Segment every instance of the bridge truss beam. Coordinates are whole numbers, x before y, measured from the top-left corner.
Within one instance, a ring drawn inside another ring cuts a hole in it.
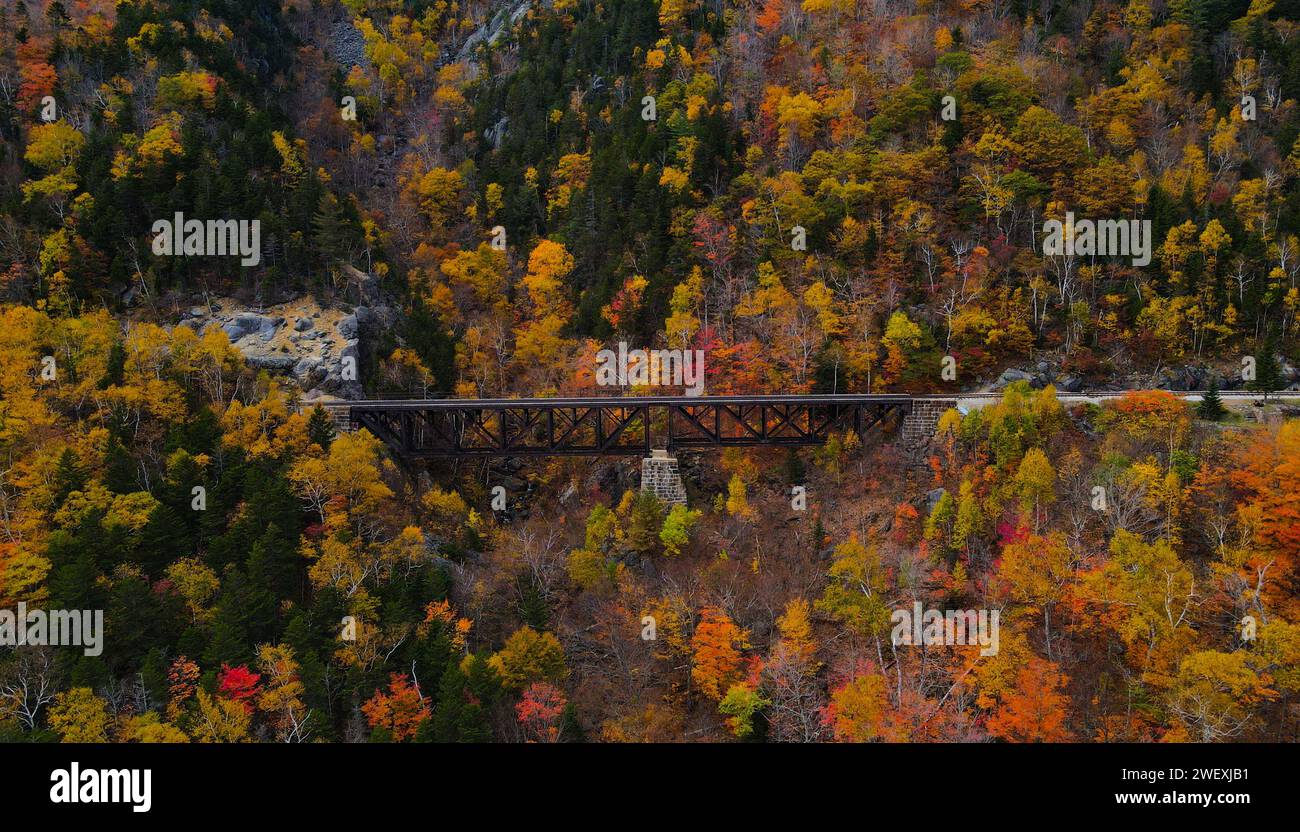
[[[904,396],[809,395],[803,396],[687,397],[599,397],[578,399],[380,401],[351,403],[349,418],[354,427],[365,427],[403,457],[445,457],[596,455],[649,455],[657,435],[668,449],[738,446],[803,446],[823,444],[832,433],[852,429],[861,435],[893,412],[911,410],[911,398]]]

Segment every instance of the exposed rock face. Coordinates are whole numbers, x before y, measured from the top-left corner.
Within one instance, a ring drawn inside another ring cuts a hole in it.
[[[1076,393],[1088,390],[1125,390],[1160,389],[1178,392],[1207,390],[1214,383],[1222,391],[1237,391],[1249,388],[1249,383],[1242,378],[1241,366],[1231,362],[1201,367],[1193,364],[1162,366],[1150,371],[1133,371],[1125,375],[1116,375],[1107,382],[1090,384],[1084,376],[1060,368],[1047,361],[1038,361],[1032,371],[1015,368],[1006,368],[997,379],[979,390],[985,393],[997,393],[1016,381],[1027,381],[1032,388],[1040,389],[1050,384],[1054,385],[1059,393]],[[1286,391],[1300,390],[1300,370],[1286,361],[1283,356],[1278,356],[1282,387]]]
[[[1071,373],[1060,378],[1057,382],[1056,386],[1062,391],[1072,393],[1080,392],[1084,387],[1084,379]]]
[[[292,372],[295,379],[304,390],[312,390],[325,382],[329,374],[322,357],[311,355],[300,358],[293,367]]]
[[[338,16],[331,27],[330,36],[330,53],[337,63],[347,71],[354,65],[369,69],[370,63],[365,54],[364,39],[360,31],[356,29],[350,17],[344,14]]]
[[[492,143],[495,150],[500,150],[502,140],[504,139],[509,120],[508,116],[503,115],[493,126],[489,127],[484,130],[484,138],[488,141]]]
[[[202,333],[211,327],[220,327],[251,367],[290,376],[309,400],[324,396],[359,398],[363,396],[362,386],[350,370],[359,368],[361,357],[361,339],[376,327],[393,325],[396,314],[386,306],[358,306],[350,312],[338,309],[322,309],[314,299],[305,297],[257,310],[246,309],[236,300],[222,297],[207,307],[193,306],[180,323]],[[364,298],[368,287],[359,280]]]
[[[283,323],[283,318],[272,318],[264,315],[248,312],[236,315],[222,326],[232,343],[250,335],[255,335],[265,341],[270,341],[274,336],[279,325]]]
[[[473,55],[475,49],[483,42],[493,46],[504,36],[508,29],[521,19],[532,7],[532,0],[525,0],[516,4],[508,4],[497,10],[495,14],[482,25],[468,36],[456,57],[456,62],[467,62]]]
[[[993,384],[990,389],[995,391],[1000,390],[1014,382],[1023,380],[1026,381],[1032,381],[1034,377],[1031,373],[1012,368],[1005,369]]]

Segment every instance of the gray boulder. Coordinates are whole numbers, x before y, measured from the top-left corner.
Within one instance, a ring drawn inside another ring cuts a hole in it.
[[[292,372],[295,379],[303,389],[311,389],[324,381],[328,374],[321,358],[314,356],[303,356],[294,366]]]
[[[264,341],[268,341],[274,336],[277,326],[276,320],[256,313],[240,313],[227,323],[223,327],[229,339],[233,342],[237,341],[249,335],[256,334]]]
[[[992,386],[992,390],[999,390],[1017,381],[1032,381],[1034,377],[1030,373],[1013,368],[1006,368]]]
[[[1070,374],[1061,378],[1057,381],[1057,385],[1060,390],[1073,393],[1080,392],[1084,386],[1083,379],[1079,376]]]
[[[245,360],[252,368],[263,369],[274,372],[288,372],[293,370],[298,362],[295,356],[275,353],[258,353],[254,352],[245,354]]]

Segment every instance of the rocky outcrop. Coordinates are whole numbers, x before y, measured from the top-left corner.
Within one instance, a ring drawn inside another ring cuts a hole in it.
[[[497,10],[493,16],[469,35],[456,56],[456,62],[467,62],[473,55],[475,49],[481,44],[495,45],[515,23],[519,21],[532,8],[532,0],[523,0],[523,2],[508,4]]]
[[[1005,369],[995,382],[988,388],[992,391],[998,391],[1017,381],[1033,381],[1033,374],[1014,368]]]
[[[1058,392],[1075,393],[1091,390],[1161,389],[1178,392],[1205,390],[1215,383],[1222,391],[1235,391],[1248,389],[1248,383],[1242,377],[1241,366],[1231,363],[1205,367],[1191,364],[1159,367],[1153,371],[1133,372],[1115,377],[1101,385],[1090,384],[1080,375],[1063,371],[1046,360],[1039,360],[1032,369],[1007,368],[990,384],[980,389],[980,392],[999,392],[1016,381],[1027,381],[1034,389],[1040,389],[1050,384],[1054,385]],[[1300,391],[1300,371],[1282,357],[1278,356],[1283,391]]]
[[[249,312],[244,312],[235,315],[221,326],[232,343],[236,342],[248,336],[254,335],[264,341],[272,340],[278,327],[283,323],[283,318],[272,318],[265,315]]]
[[[366,56],[364,38],[348,15],[344,14],[338,16],[331,25],[329,39],[329,51],[334,60],[347,72],[355,65],[366,69],[370,68],[370,62]]]
[[[356,306],[350,310],[323,308],[312,298],[304,297],[263,308],[251,309],[230,298],[220,298],[208,305],[191,307],[179,323],[201,333],[212,327],[220,327],[251,367],[290,377],[303,390],[305,401],[322,397],[361,398],[364,392],[359,380],[363,339],[383,326],[396,324],[396,313],[386,306]],[[378,299],[377,283],[367,284],[369,276],[356,272],[360,295]]]

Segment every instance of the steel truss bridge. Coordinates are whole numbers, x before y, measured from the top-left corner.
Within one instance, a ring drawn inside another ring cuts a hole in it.
[[[946,395],[844,394],[704,396],[672,396],[488,399],[365,400],[332,402],[326,406],[345,429],[365,428],[402,456],[410,458],[632,455],[648,455],[653,448],[682,449],[737,446],[807,446],[824,444],[831,434],[851,429],[861,435],[895,414],[902,415],[904,441],[915,441],[933,430],[944,410],[962,404],[976,408],[1001,400],[1001,393],[967,393]],[[1124,390],[1058,394],[1061,404],[1102,401],[1124,395]],[[1258,399],[1258,394],[1222,390],[1224,402]],[[1201,400],[1203,391],[1168,391],[1190,403]]]
[[[458,399],[357,401],[347,403],[351,428],[364,427],[404,457],[545,456],[570,455],[649,455],[652,448],[680,449],[737,446],[804,446],[824,444],[831,434],[850,429],[862,434],[895,413],[907,414],[921,397],[902,395],[815,395],[595,397],[470,400]],[[951,406],[953,397],[935,397]]]

